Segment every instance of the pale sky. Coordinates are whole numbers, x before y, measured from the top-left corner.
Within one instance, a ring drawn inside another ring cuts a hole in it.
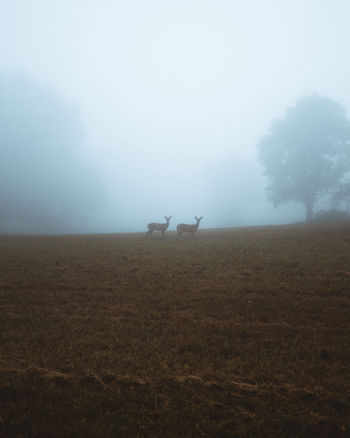
[[[86,133],[80,154],[98,171],[107,193],[107,204],[86,227],[98,231],[143,231],[148,221],[163,220],[164,215],[173,215],[172,229],[179,222],[194,222],[193,216],[204,216],[202,227],[210,227],[296,221],[303,218],[303,210],[295,205],[275,210],[266,200],[261,169],[257,163],[257,144],[275,118],[283,117],[286,109],[304,95],[314,93],[327,96],[340,102],[350,114],[350,0],[129,0],[0,0],[0,72],[23,72],[49,85],[80,108]]]

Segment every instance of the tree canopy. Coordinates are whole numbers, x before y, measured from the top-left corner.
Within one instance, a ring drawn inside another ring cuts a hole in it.
[[[81,158],[79,148],[83,140],[83,129],[77,108],[63,99],[49,87],[23,75],[0,74],[0,231],[41,232],[56,232],[69,231],[72,226],[80,223],[82,219],[98,206],[103,192],[96,175]]]
[[[328,194],[343,181],[350,169],[350,123],[346,116],[345,109],[337,102],[329,98],[316,95],[302,97],[294,106],[288,109],[284,119],[275,120],[271,125],[269,132],[258,144],[260,161],[265,169],[265,173],[270,181],[268,191],[270,198],[276,206],[285,202],[294,201],[302,202],[305,206],[307,222],[312,220],[314,205],[317,199]]]

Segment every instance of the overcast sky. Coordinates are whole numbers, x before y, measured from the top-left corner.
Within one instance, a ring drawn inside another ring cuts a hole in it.
[[[350,0],[184,0],[0,0],[0,72],[23,72],[51,86],[67,100],[77,104],[81,112],[86,134],[80,153],[99,173],[107,192],[107,203],[89,225],[93,231],[143,231],[148,221],[161,221],[165,215],[173,215],[171,229],[179,222],[192,222],[194,216],[204,216],[202,227],[209,227],[295,221],[303,218],[303,208],[291,205],[275,210],[265,199],[263,178],[257,161],[256,145],[276,117],[283,117],[285,110],[305,94],[316,93],[338,100],[350,114]]]

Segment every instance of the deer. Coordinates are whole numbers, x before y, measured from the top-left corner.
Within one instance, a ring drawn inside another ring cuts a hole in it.
[[[155,231],[159,231],[162,233],[162,237],[164,237],[164,234],[167,229],[169,225],[169,222],[172,217],[172,216],[166,217],[168,216],[164,216],[166,220],[166,223],[149,223],[147,226],[148,230],[146,234],[148,239],[148,237],[152,237],[152,233]]]
[[[200,222],[203,217],[197,218],[195,215],[196,222],[197,220],[196,224],[190,224],[192,225],[186,224],[178,224],[177,227],[178,237],[184,232],[190,232],[192,237],[195,235],[193,234],[197,231]]]

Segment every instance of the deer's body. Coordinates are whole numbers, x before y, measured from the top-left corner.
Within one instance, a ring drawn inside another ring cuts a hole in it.
[[[155,231],[159,231],[162,233],[162,237],[163,236],[169,225],[169,222],[171,218],[171,216],[168,217],[166,216],[165,215],[166,223],[149,223],[147,226],[148,230],[146,234],[147,234],[147,237],[152,237],[152,233]]]
[[[178,224],[177,227],[178,236],[179,236],[184,232],[189,232],[193,236],[196,231],[197,231],[200,222],[203,217],[202,216],[199,218],[195,217],[196,221],[196,224]]]

